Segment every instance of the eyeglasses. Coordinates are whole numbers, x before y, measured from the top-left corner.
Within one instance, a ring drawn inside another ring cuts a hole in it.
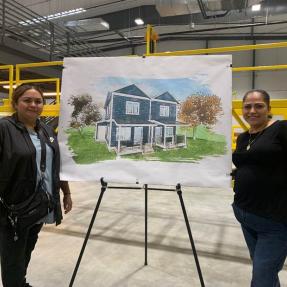
[[[266,108],[266,104],[264,103],[256,103],[252,104],[243,104],[243,109],[246,110],[251,110],[253,108],[256,110],[261,110],[265,108]]]

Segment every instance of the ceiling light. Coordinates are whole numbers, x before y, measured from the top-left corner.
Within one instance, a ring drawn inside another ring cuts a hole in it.
[[[105,21],[101,21],[101,25],[108,29],[109,29],[109,23]]]
[[[143,25],[144,23],[144,21],[140,18],[136,18],[135,21],[136,24],[139,25]]]
[[[46,96],[56,96],[57,94],[57,92],[44,92],[43,95]],[[61,95],[61,92],[58,94]]]
[[[3,88],[8,89],[10,89],[10,85],[3,85]],[[13,86],[13,88],[14,90],[17,86],[15,83]]]
[[[101,18],[92,18],[88,19],[73,20],[65,22],[64,21],[64,26],[69,27],[73,27],[77,28],[78,27],[85,27],[91,29],[95,29],[93,30],[100,31],[109,30],[109,23],[107,22]]]
[[[32,24],[43,22],[47,20],[53,20],[59,18],[60,18],[77,14],[82,13],[87,11],[83,8],[76,8],[78,9],[74,9],[61,12],[55,14],[47,15],[49,16],[44,16],[36,18],[30,20],[20,21],[19,24],[26,26]]]
[[[254,4],[256,5],[252,5],[251,9],[253,10],[251,11],[260,11],[261,9],[261,4]]]

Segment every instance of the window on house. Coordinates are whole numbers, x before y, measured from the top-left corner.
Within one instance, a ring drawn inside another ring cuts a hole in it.
[[[169,106],[160,105],[160,116],[163,117],[169,117]]]
[[[173,127],[166,127],[166,137],[172,137],[173,135]]]
[[[134,102],[128,101],[126,103],[126,114],[137,115],[139,115],[139,108],[140,104],[138,102]]]
[[[123,141],[127,141],[131,140],[131,127],[120,127],[122,128],[117,128],[116,135],[117,140]]]

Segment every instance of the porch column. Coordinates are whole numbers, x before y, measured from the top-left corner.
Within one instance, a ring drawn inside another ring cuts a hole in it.
[[[164,139],[164,148],[166,148],[166,127],[165,126],[163,127],[164,131],[163,133]]]
[[[118,131],[118,137],[117,141],[118,140],[117,152],[119,155],[120,151],[120,142],[121,130],[121,126],[119,126]]]

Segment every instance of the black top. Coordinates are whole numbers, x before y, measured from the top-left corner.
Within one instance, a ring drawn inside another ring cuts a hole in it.
[[[0,119],[0,197],[9,205],[23,202],[25,200],[35,191],[37,178],[36,157],[36,151],[28,132],[24,125],[18,121],[16,114],[12,116]],[[59,176],[60,166],[60,158],[58,142],[53,130],[42,122],[37,120],[36,128],[42,136],[45,143],[50,146],[53,151],[52,168],[52,188],[55,205],[55,210],[56,224],[60,224],[62,217],[59,191],[60,187],[60,180]],[[4,211],[0,204],[0,220]]]
[[[287,223],[287,121],[277,121],[259,133],[251,135],[246,131],[238,136],[236,149],[232,155],[233,162],[236,167],[234,191],[235,193],[234,202],[239,208],[263,217],[270,218],[277,221]],[[249,149],[246,147],[250,145]]]

